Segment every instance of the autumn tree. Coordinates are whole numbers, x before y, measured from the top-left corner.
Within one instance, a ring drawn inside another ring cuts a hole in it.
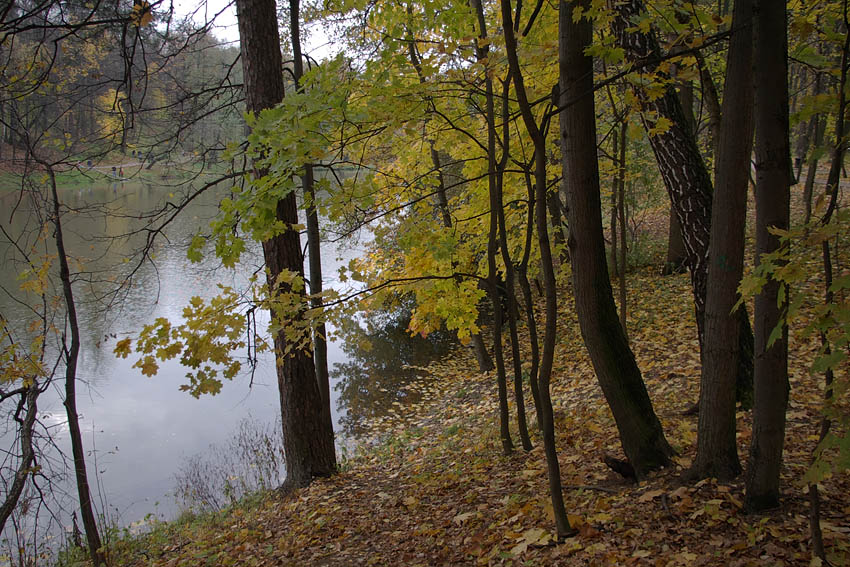
[[[285,328],[278,323],[274,338],[276,356],[280,359],[277,366],[287,478],[287,484],[297,488],[309,484],[315,476],[331,476],[336,467],[332,427],[329,421],[323,419],[323,402],[311,353],[306,349],[290,347]],[[273,0],[239,0],[237,4],[246,104],[248,111],[258,113],[281,102],[284,92],[280,39]],[[268,289],[274,305],[275,297],[292,290],[298,283],[286,278],[286,274],[295,274],[303,283],[303,265],[299,235],[294,226],[299,224],[295,192],[290,190],[273,201],[273,217],[279,225],[271,236],[263,241],[263,251],[266,264]],[[254,179],[263,180],[270,172],[259,169],[254,171]],[[273,310],[272,317],[278,319],[281,315]]]
[[[584,52],[591,40],[592,26],[588,16],[579,11],[588,8],[587,2],[574,5],[560,4],[560,96],[559,100],[562,159],[565,187],[568,195],[570,236],[569,242],[575,302],[584,341],[590,355],[600,384],[616,421],[625,454],[638,476],[669,464],[672,451],[664,436],[661,425],[655,414],[636,362],[618,318],[606,265],[601,213],[600,186],[596,152],[595,105],[593,95],[593,62]]]

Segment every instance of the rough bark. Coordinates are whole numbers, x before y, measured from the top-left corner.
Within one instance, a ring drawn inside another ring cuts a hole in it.
[[[329,476],[336,468],[333,434],[322,417],[322,399],[311,352],[296,349],[288,354],[285,333],[281,330],[273,337],[278,360],[277,369],[281,406],[284,452],[287,471],[286,485],[294,487],[306,486],[316,476]],[[280,43],[274,0],[236,0],[241,45],[246,107],[248,111],[257,112],[278,104],[284,95]],[[296,196],[294,192],[289,192],[276,203],[276,218],[291,228],[263,242],[263,249],[267,272],[267,280],[272,297],[283,290],[278,285],[278,277],[285,269],[304,276],[299,234],[290,227],[298,223]],[[255,171],[255,176],[261,176],[267,172]]]
[[[780,245],[779,237],[769,231],[773,228],[787,229],[789,222],[790,185],[791,181],[788,104],[786,14],[785,4],[768,0],[756,0],[755,51],[756,194],[756,263],[764,255],[777,250]],[[778,301],[781,284],[771,279],[755,298],[754,334],[755,346],[753,429],[746,480],[746,503],[751,510],[761,510],[778,506],[780,491],[780,472],[784,442],[785,418],[789,389],[787,365],[787,325],[782,324],[780,336],[770,345],[769,338],[782,319],[782,306]]]
[[[559,68],[561,103],[572,101],[560,114],[560,134],[565,188],[569,197],[570,252],[573,266],[573,289],[582,334],[600,384],[616,421],[624,451],[638,476],[668,464],[673,451],[665,439],[660,422],[656,416],[634,357],[618,319],[606,265],[602,226],[599,176],[596,151],[595,105],[593,98],[593,60],[583,52],[592,39],[591,23],[583,18],[578,22],[573,22],[571,5],[562,2],[560,6],[559,49]]]
[[[741,470],[737,449],[735,409],[735,377],[740,354],[739,341],[740,317],[733,309],[739,297],[737,290],[743,271],[747,197],[753,134],[753,71],[752,0],[737,0],[734,5],[731,44],[728,52],[721,123],[717,148],[716,182],[713,199],[705,321],[705,338],[700,390],[697,455],[690,475],[695,478],[714,477],[724,481],[737,477]]]
[[[712,181],[673,86],[667,88],[662,96],[652,99],[641,89],[635,91],[641,105],[643,122],[647,131],[655,127],[658,119],[666,119],[670,127],[649,137],[650,142],[675,213],[682,228],[686,255],[686,264],[690,273],[700,345],[703,346],[703,331],[708,260],[708,250],[711,215]],[[632,22],[640,18],[645,11],[643,0],[625,0],[615,4],[612,27],[618,43],[625,51],[627,59],[634,64],[642,64],[648,61],[660,61],[660,50],[654,35],[634,29]],[[741,356],[737,379],[743,384],[749,383],[752,375],[752,361]],[[746,342],[751,341],[748,322],[741,321],[741,353],[747,350]],[[663,77],[665,73],[656,68],[655,72]]]

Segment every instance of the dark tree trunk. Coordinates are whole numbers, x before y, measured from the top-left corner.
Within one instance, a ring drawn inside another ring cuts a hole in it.
[[[752,0],[736,0],[733,13],[731,46],[728,51],[720,134],[717,144],[716,180],[712,212],[705,322],[705,337],[701,378],[697,454],[691,473],[694,478],[714,477],[726,482],[740,474],[741,469],[737,451],[735,409],[735,378],[740,354],[739,341],[740,317],[733,309],[739,297],[737,290],[743,271],[747,195],[753,134],[753,71]]]
[[[662,272],[662,276],[683,273],[687,270],[686,263],[686,253],[681,226],[672,206],[669,215],[667,255]],[[690,127],[692,132],[696,132],[695,122],[693,114],[693,84],[689,81],[681,81],[678,96],[683,109],[683,113]]]
[[[784,3],[767,0],[756,0],[755,32],[756,186],[756,261],[780,247],[779,237],[769,231],[774,228],[787,229],[789,222],[790,184],[791,180],[788,105],[786,11]],[[769,338],[782,319],[783,305],[778,303],[780,284],[772,278],[755,298],[755,356],[753,428],[746,482],[746,503],[750,509],[761,510],[778,506],[780,491],[779,477],[784,443],[785,417],[789,391],[787,364],[787,325],[783,325],[779,338],[769,345]]]
[[[52,194],[55,234],[54,235],[60,269],[60,279],[67,311],[66,316],[71,337],[70,347],[63,341],[62,347],[64,351],[65,365],[65,396],[64,405],[66,409],[75,475],[78,492],[81,516],[86,535],[89,554],[95,566],[106,565],[106,560],[99,533],[92,503],[85,459],[85,455],[76,404],[76,372],[80,347],[80,336],[75,302],[67,254],[64,244],[60,207],[55,178],[52,169],[48,169],[50,186]]]
[[[522,366],[517,325],[518,311],[516,296],[516,278],[515,267],[509,251],[503,200],[504,175],[509,156],[510,138],[510,118],[509,95],[511,81],[509,74],[504,82],[502,98],[502,156],[497,166],[496,189],[495,199],[499,234],[499,245],[505,270],[505,295],[507,299],[507,308],[506,312],[509,330],[514,378],[513,383],[519,433],[523,449],[529,451],[533,448],[528,430],[523,389]]]
[[[673,451],[667,442],[653,408],[634,357],[618,319],[606,265],[601,213],[600,189],[596,150],[595,108],[593,96],[593,60],[583,52],[592,40],[592,28],[588,19],[573,22],[571,6],[561,1],[559,20],[559,69],[561,101],[560,134],[565,188],[568,194],[570,235],[569,243],[573,272],[573,287],[581,330],[599,381],[617,424],[623,449],[638,476],[669,464]],[[577,5],[587,5],[586,0]]]
[[[306,207],[306,219],[309,265],[310,302],[313,309],[320,310],[323,305],[322,293],[323,285],[319,221],[317,214],[313,164],[306,164],[301,177]],[[320,322],[313,327],[313,354],[317,380],[322,399],[322,427],[333,432],[331,409],[327,351],[326,330],[324,322]],[[297,90],[301,88],[300,82],[304,72],[300,36],[300,0],[290,0],[290,31],[293,54],[293,76]]]
[[[641,89],[635,90],[643,111],[641,115],[646,129],[650,131],[662,117],[670,123],[668,130],[648,137],[650,142],[675,213],[681,226],[686,253],[686,262],[691,278],[700,345],[703,346],[703,333],[712,193],[713,189],[711,179],[678,98],[673,88],[669,87],[662,96],[652,99]],[[632,23],[645,13],[643,0],[625,0],[615,4],[615,15],[612,25],[618,43],[624,50],[629,61],[636,63],[660,60],[660,50],[654,35],[636,30]],[[741,357],[736,379],[745,384],[751,380],[752,361]],[[746,351],[746,342],[750,340],[749,326],[742,322],[740,331],[741,353]],[[664,74],[656,68],[655,72]]]
[[[621,125],[619,134],[620,140],[620,147],[619,164],[617,177],[618,195],[617,213],[619,218],[620,255],[619,260],[619,318],[623,332],[628,343],[627,315],[626,271],[627,267],[627,245],[626,241],[627,233],[625,203],[627,140],[627,123],[625,119]]]
[[[332,431],[323,419],[323,403],[311,352],[295,349],[288,353],[285,332],[281,331],[273,336],[278,362],[277,368],[281,405],[284,452],[287,474],[286,484],[294,487],[307,486],[315,476],[328,476],[334,472],[336,466]],[[237,0],[237,13],[240,35],[246,104],[247,111],[258,112],[280,103],[284,94],[279,34],[274,0]],[[286,290],[277,283],[278,276],[286,269],[303,277],[303,260],[298,232],[290,229],[262,243],[271,297]],[[296,196],[294,192],[290,192],[279,200],[276,206],[276,218],[290,226],[298,224]],[[255,176],[260,177],[267,172],[256,171]]]
[[[547,472],[551,502],[555,519],[557,535],[559,539],[573,535],[576,531],[571,527],[564,505],[554,428],[553,410],[551,401],[550,384],[556,342],[557,322],[557,293],[555,273],[547,223],[547,192],[545,134],[536,121],[526,91],[517,53],[517,41],[514,35],[510,0],[500,0],[501,18],[509,67],[524,124],[534,145],[535,218],[544,284],[546,317],[538,380],[538,395],[539,401],[538,414],[547,463]]]
[[[34,377],[30,386],[23,389],[18,407],[18,412],[24,412],[23,417],[19,418],[18,434],[20,439],[21,455],[17,470],[14,473],[14,479],[7,491],[6,496],[0,507],[0,532],[2,532],[7,520],[16,507],[25,487],[28,476],[33,473],[32,466],[35,461],[35,452],[33,444],[33,432],[38,411],[37,404],[37,399],[39,395],[39,385]]]
[[[502,323],[503,313],[498,273],[496,267],[496,253],[498,245],[498,227],[497,210],[500,206],[498,196],[497,180],[495,114],[494,95],[492,78],[488,72],[485,81],[485,95],[487,131],[487,157],[488,189],[490,210],[487,254],[488,266],[487,288],[493,309],[493,347],[496,366],[499,405],[500,435],[503,453],[507,455],[513,451],[513,443],[511,439],[509,427],[509,413],[507,397],[507,385],[502,346]],[[476,42],[476,58],[480,61],[484,61],[488,55],[486,23],[481,0],[471,0],[478,24],[478,38]]]
[[[804,211],[804,224],[808,224],[811,220],[812,204],[814,185],[819,159],[818,150],[823,144],[826,127],[826,116],[819,114],[815,114],[811,119],[814,128],[814,132],[813,136],[814,140],[810,153],[803,193]],[[817,73],[815,80],[814,93],[819,95],[822,90],[821,84],[822,80],[821,75]]]

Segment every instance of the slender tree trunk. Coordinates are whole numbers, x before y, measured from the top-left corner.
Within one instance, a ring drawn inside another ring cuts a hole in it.
[[[753,44],[752,25],[753,9],[751,0],[736,0],[733,13],[731,45],[728,52],[720,133],[717,145],[717,161],[715,190],[713,198],[705,321],[705,338],[700,390],[697,454],[691,473],[695,478],[714,477],[725,481],[736,477],[741,471],[737,450],[735,410],[735,376],[740,354],[739,341],[740,317],[733,309],[739,297],[737,290],[743,271],[747,197],[753,134]]]
[[[808,224],[811,219],[813,192],[819,158],[819,149],[823,144],[826,127],[826,116],[817,114],[811,117],[814,127],[814,141],[810,153],[803,193],[804,211],[804,224]],[[819,95],[822,90],[822,79],[819,72],[815,78],[814,92]]]
[[[573,287],[581,330],[599,381],[617,424],[624,452],[638,475],[643,477],[648,471],[668,465],[673,452],[666,440],[652,405],[634,357],[618,319],[606,266],[601,216],[601,208],[596,148],[595,107],[593,97],[593,62],[584,52],[592,37],[591,23],[585,18],[573,22],[571,5],[586,6],[589,2],[584,0],[573,5],[561,2],[559,10],[559,69],[561,101],[560,125],[564,180],[569,197],[570,250],[573,267]]]
[[[307,239],[309,263],[310,304],[313,309],[321,310],[323,306],[322,292],[323,288],[323,280],[321,260],[321,247],[319,223],[316,206],[316,196],[314,184],[314,169],[312,164],[306,164],[301,177],[306,210]],[[317,381],[322,398],[322,422],[323,428],[333,431],[331,408],[327,351],[326,330],[324,322],[320,322],[313,327],[313,354]],[[293,73],[296,89],[302,89],[300,83],[304,73],[300,36],[300,0],[290,0],[290,31],[293,54]]]
[[[278,361],[277,368],[281,405],[284,452],[287,471],[286,486],[298,487],[308,485],[313,477],[332,475],[336,467],[332,430],[323,418],[323,402],[311,352],[296,349],[288,353],[285,331],[275,332],[274,341]],[[280,103],[284,94],[278,25],[274,0],[236,0],[247,110],[251,112],[259,112]],[[278,276],[286,270],[304,276],[299,233],[291,228],[263,242],[269,289],[272,298],[279,293],[287,291],[286,286],[278,284]],[[276,218],[290,227],[298,223],[296,193],[290,192],[280,198],[276,206]],[[266,171],[255,171],[256,178],[265,175]],[[271,317],[276,320],[278,315],[273,312]]]
[[[669,216],[667,256],[662,272],[663,276],[682,273],[686,272],[686,253],[681,226],[673,208],[671,204]],[[681,81],[678,92],[678,97],[682,106],[684,116],[690,126],[692,132],[696,132],[696,126],[693,113],[694,89],[691,81]],[[713,82],[711,88],[713,89]]]
[[[438,177],[438,184],[435,196],[442,220],[443,226],[450,230],[453,225],[447,196],[445,179],[439,152],[435,146],[434,140],[428,139],[433,167]],[[470,346],[476,358],[481,373],[489,372],[495,368],[494,362],[487,349],[480,331],[470,335]],[[411,64],[416,72],[420,84],[424,85],[426,81],[421,64],[421,59],[417,51],[414,38],[409,32],[407,36],[408,44],[408,54]],[[431,95],[425,95],[429,105],[433,110],[434,104]],[[408,4],[408,12],[410,15],[412,6]],[[480,312],[478,319],[480,323]]]
[[[524,450],[529,451],[533,448],[528,430],[523,389],[522,366],[517,325],[516,277],[514,264],[510,254],[508,243],[503,200],[503,193],[504,175],[509,156],[510,138],[510,110],[509,105],[510,73],[503,83],[502,108],[502,155],[497,167],[495,202],[499,234],[499,245],[505,270],[505,278],[507,305],[507,316],[511,346],[514,377],[514,396],[516,407],[518,428],[521,441]]]
[[[26,387],[22,393],[17,412],[24,412],[23,416],[19,421],[19,432],[21,452],[20,461],[12,482],[6,493],[6,497],[0,506],[0,532],[2,532],[8,519],[16,507],[25,487],[28,476],[33,473],[32,466],[35,460],[35,452],[33,444],[33,432],[38,411],[37,406],[37,399],[39,395],[39,384],[33,376],[31,385]]]
[[[848,21],[848,1],[844,0],[843,7],[844,40],[841,58],[841,69],[838,94],[838,108],[835,127],[835,139],[827,182],[827,192],[829,200],[826,211],[820,221],[821,227],[829,225],[837,208],[840,181],[839,176],[846,152],[845,127],[845,118],[847,107],[846,89],[847,85],[848,61],[850,57],[850,21]],[[820,498],[817,483],[810,483],[808,487],[810,507],[810,530],[814,555],[826,563],[826,556],[820,522]],[[824,306],[834,304],[833,276],[833,263],[829,240],[825,239],[822,243],[822,262],[824,273]],[[834,396],[834,370],[829,366],[824,373],[824,396],[825,404],[830,404]],[[822,412],[818,445],[826,438],[832,428],[832,421],[826,412]],[[825,356],[829,356],[833,350],[825,332],[821,330],[820,337]]]
[[[497,210],[499,206],[497,182],[495,111],[492,77],[487,72],[485,82],[485,95],[487,131],[487,155],[488,187],[490,214],[487,254],[488,264],[488,291],[493,308],[493,347],[496,366],[499,403],[500,433],[503,453],[507,455],[513,451],[513,443],[510,435],[506,377],[501,339],[503,310],[499,288],[499,278],[496,267],[496,252],[498,245],[498,227]],[[472,0],[472,5],[478,21],[478,37],[476,41],[476,58],[480,61],[486,60],[489,52],[485,18],[481,0]]]
[[[626,167],[627,147],[627,123],[625,119],[621,125],[619,134],[620,140],[620,149],[618,173],[618,198],[617,213],[619,217],[620,233],[619,283],[619,318],[623,332],[628,343],[627,314],[626,273],[627,249],[626,240],[627,232],[625,208]]]
[[[72,453],[82,521],[86,534],[89,554],[95,566],[106,565],[106,558],[102,546],[92,502],[85,459],[85,455],[76,404],[76,372],[80,347],[80,335],[74,296],[67,254],[64,242],[59,199],[56,186],[56,182],[52,169],[48,168],[50,186],[52,193],[56,248],[60,269],[60,275],[67,312],[66,316],[71,337],[70,348],[62,341],[66,366],[65,375],[65,396],[64,405],[67,413],[69,434],[71,439]]]
[[[546,318],[538,380],[538,395],[540,404],[538,412],[546,457],[550,495],[559,539],[573,535],[575,531],[570,524],[564,505],[554,428],[554,421],[550,389],[550,384],[557,332],[557,292],[554,265],[548,231],[545,135],[536,122],[527,95],[517,53],[517,42],[513,29],[511,5],[509,0],[501,0],[502,25],[509,67],[524,124],[534,145],[535,217],[544,283]]]
[[[779,237],[771,233],[771,229],[787,229],[789,221],[790,184],[791,180],[788,105],[786,12],[784,3],[767,0],[756,0],[755,38],[756,182],[756,261],[780,247]],[[785,418],[789,389],[787,365],[787,325],[782,322],[783,304],[779,302],[780,284],[772,278],[755,298],[755,353],[753,430],[746,481],[746,501],[749,509],[760,510],[778,506],[780,491],[779,478],[784,442]],[[770,336],[781,323],[782,331],[777,339],[770,344]]]

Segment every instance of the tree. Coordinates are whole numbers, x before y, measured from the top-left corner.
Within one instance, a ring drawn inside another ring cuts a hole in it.
[[[332,430],[328,430],[328,423],[322,419],[323,403],[311,353],[301,349],[289,349],[285,330],[279,327],[274,335],[274,344],[279,361],[277,366],[287,478],[286,484],[295,487],[306,486],[316,476],[329,476],[335,471],[336,465]],[[281,102],[284,93],[280,44],[274,0],[237,0],[237,13],[240,35],[246,104],[247,111],[258,113]],[[298,232],[292,227],[298,223],[295,195],[292,190],[279,196],[274,206],[274,219],[283,226],[278,233],[263,241],[263,251],[266,264],[268,289],[272,302],[277,295],[293,290],[293,282],[282,280],[286,273],[295,274],[303,281],[303,263]],[[258,170],[254,172],[254,179],[262,179],[269,172]],[[273,310],[272,317],[276,320],[280,315]]]
[[[639,477],[654,469],[668,465],[673,452],[666,440],[617,314],[606,263],[601,212],[600,186],[596,152],[595,105],[593,95],[593,59],[584,53],[591,40],[592,26],[588,16],[575,17],[574,10],[588,8],[589,1],[571,5],[562,2],[560,6],[559,49],[560,89],[560,127],[564,186],[568,194],[570,235],[569,242],[575,303],[584,342],[590,354],[597,377],[616,421],[625,455]]]
[[[713,186],[709,173],[679,101],[666,73],[658,69],[663,57],[657,41],[651,30],[651,25],[642,0],[630,0],[614,4],[612,26],[618,45],[623,48],[627,59],[645,79],[656,84],[657,94],[650,95],[645,88],[635,89],[640,106],[641,116],[674,210],[682,230],[693,291],[700,346],[704,346],[704,317]],[[746,403],[746,392],[752,376],[752,366],[750,358],[752,334],[746,312],[741,309],[739,313],[741,330],[739,335],[741,356],[736,385],[739,399]],[[646,26],[635,25],[646,21]]]
[[[740,322],[737,290],[743,271],[746,205],[753,137],[752,32],[752,3],[748,0],[737,0],[734,5],[731,42],[728,54],[719,139],[717,145],[715,190],[713,197],[703,346],[697,455],[691,471],[696,478],[713,477],[723,480],[734,478],[741,472],[737,449],[735,413],[735,377],[740,354],[739,339]]]
[[[755,56],[756,198],[756,265],[765,256],[772,254],[781,247],[777,230],[787,230],[789,223],[789,204],[791,183],[787,67],[787,35],[785,3],[757,0],[755,23]],[[773,280],[768,282],[755,298],[755,342],[753,430],[746,476],[746,504],[751,509],[762,510],[779,505],[779,477],[784,443],[785,417],[789,391],[788,372],[788,328],[782,317],[787,292],[780,282]]]

